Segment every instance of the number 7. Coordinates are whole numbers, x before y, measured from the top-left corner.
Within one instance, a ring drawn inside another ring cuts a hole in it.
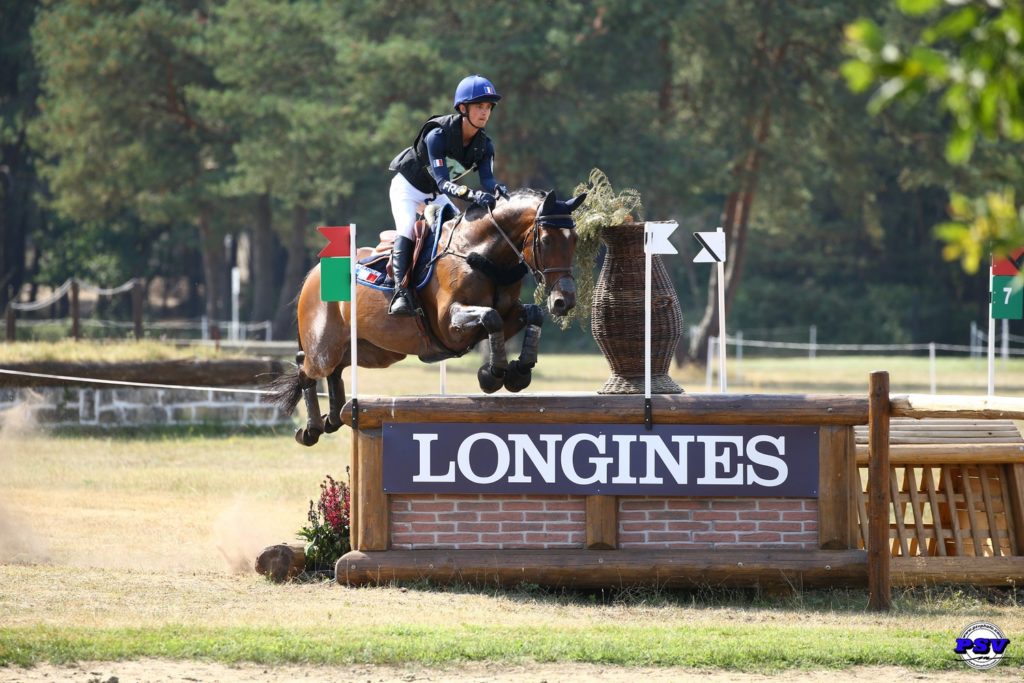
[[[1012,292],[1012,287],[1004,287],[1003,291],[1006,293],[1005,299],[1004,301],[1004,305],[1008,305],[1009,303]]]

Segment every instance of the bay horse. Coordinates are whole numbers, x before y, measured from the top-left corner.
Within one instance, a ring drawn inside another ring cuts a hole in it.
[[[487,338],[490,360],[478,369],[478,382],[483,392],[492,393],[503,387],[515,393],[529,386],[537,354],[544,309],[537,305],[520,303],[521,282],[528,272],[547,290],[546,305],[552,315],[566,315],[575,305],[575,282],[572,271],[576,240],[572,212],[584,202],[586,193],[560,202],[553,191],[545,193],[523,189],[500,199],[492,211],[477,206],[443,223],[436,244],[440,245],[433,259],[434,274],[417,294],[420,310],[416,317],[389,316],[390,291],[357,284],[356,291],[358,365],[369,368],[385,368],[412,354],[429,363],[460,356]],[[296,442],[309,447],[317,442],[321,434],[339,430],[345,397],[341,371],[350,365],[350,302],[322,302],[319,264],[307,274],[297,301],[298,341],[297,372],[274,379],[269,400],[290,414],[302,396],[309,416],[305,427],[295,431]],[[509,362],[505,348],[506,341],[526,328],[519,358]],[[322,417],[316,392],[317,380],[326,377],[329,396],[328,415]],[[375,250],[360,247],[357,261],[372,256]]]

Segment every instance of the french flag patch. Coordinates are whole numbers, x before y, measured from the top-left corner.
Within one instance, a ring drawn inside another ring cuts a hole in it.
[[[494,90],[492,87],[488,86],[484,86],[487,94],[494,94]]]
[[[442,167],[446,164],[445,163],[444,159],[440,158],[433,160],[433,166],[438,167]]]

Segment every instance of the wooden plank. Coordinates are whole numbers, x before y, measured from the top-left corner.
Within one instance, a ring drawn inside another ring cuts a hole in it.
[[[942,467],[940,474],[940,482],[943,486],[946,494],[947,504],[949,510],[954,542],[955,555],[960,556],[964,556],[964,551],[961,538],[961,528],[959,520],[959,513],[956,503],[957,498],[953,488],[951,470],[947,467]]]
[[[942,525],[941,512],[938,503],[938,499],[931,467],[924,467],[922,477],[932,515],[933,525],[933,530],[935,538],[935,551],[928,554],[943,556],[947,556],[945,537],[946,539],[946,531]]]
[[[907,489],[913,514],[913,520],[917,537],[918,547],[918,554],[923,555],[928,555],[928,539],[925,532],[923,521],[923,506],[919,495],[917,482],[914,473],[914,468],[909,467],[905,469],[905,488]]]
[[[867,494],[862,488],[858,486],[857,499],[861,537],[859,546],[866,549],[869,536],[869,531],[867,510],[866,506]]]
[[[617,548],[618,518],[618,500],[617,496],[598,495],[586,496],[586,548],[593,550],[607,550]]]
[[[867,555],[861,550],[716,549],[713,553],[703,550],[638,550],[632,551],[569,549],[518,550],[424,550],[375,552],[353,551],[340,558],[335,568],[337,581],[343,585],[385,584],[392,581],[428,580],[438,583],[465,582],[511,585],[526,582],[549,586],[592,588],[655,583],[660,587],[731,586],[776,586],[784,588],[823,586],[864,586],[867,576]]]
[[[1024,419],[1024,398],[988,396],[984,397],[970,396],[910,394],[906,395],[894,395],[890,397],[891,414],[896,417],[929,418],[951,417],[988,419],[993,418],[1013,419],[1020,420]]]
[[[1011,509],[1011,499],[1009,489],[1009,468],[1002,466],[999,470],[998,480],[1000,485],[1000,493],[1002,504],[1002,509],[1003,517],[1006,521],[1006,531],[1008,542],[1010,555],[1020,555],[1020,550],[1017,540],[1015,519]]]
[[[1009,507],[1008,518],[1012,518],[1014,525],[1018,554],[1024,554],[1024,464],[1005,465],[1004,469],[1009,494],[1007,503]]]
[[[894,445],[890,445],[890,460],[895,465],[916,466],[920,467],[947,464],[971,463],[984,464],[1024,463],[1024,445],[1010,444],[963,444]],[[856,462],[863,465],[868,463],[868,447],[859,443],[856,447]]]
[[[360,425],[365,428],[378,428],[385,422],[452,422],[608,424],[642,424],[644,420],[643,401],[628,395],[601,395],[589,392],[570,394],[503,394],[491,396],[464,395],[384,397],[360,397]],[[702,394],[677,394],[652,396],[652,416],[655,424],[756,424],[841,425],[863,424],[867,422],[867,400],[860,396],[838,395]],[[349,423],[351,406],[347,405],[342,411]]]
[[[979,482],[982,494],[986,516],[989,528],[989,534],[994,556],[998,557],[1002,556],[1002,552],[999,531],[995,516],[994,503],[990,489],[990,480],[988,468],[979,465]]]
[[[953,584],[966,584],[988,586],[1009,586],[1020,585],[1024,580],[1024,557],[926,557],[892,558],[892,579],[894,584],[902,586],[912,586],[948,583]]]
[[[908,546],[907,532],[905,526],[905,514],[906,506],[902,501],[902,497],[898,489],[898,481],[894,467],[890,474],[890,493],[892,501],[892,506],[896,529],[896,534],[901,552],[901,556],[909,556],[910,552]]]
[[[968,522],[975,549],[975,556],[984,556],[983,543],[978,526],[975,511],[975,500],[969,466],[963,466],[960,470]]]
[[[856,548],[856,489],[861,486],[854,459],[851,428],[847,426],[827,426],[819,429],[819,484],[818,511],[819,545],[824,549],[841,549]]]
[[[868,495],[869,537],[867,541],[868,565],[869,607],[877,611],[889,611],[891,607],[891,589],[889,537],[889,482],[890,474],[889,451],[889,419],[891,414],[889,388],[889,376],[887,372],[877,371],[870,374],[869,389],[869,474]]]
[[[359,478],[353,483],[358,491],[359,515],[359,527],[356,547],[364,551],[381,551],[389,548],[390,534],[390,521],[389,498],[383,491],[382,436],[381,430],[364,430],[361,424],[357,437],[359,441],[357,456]]]

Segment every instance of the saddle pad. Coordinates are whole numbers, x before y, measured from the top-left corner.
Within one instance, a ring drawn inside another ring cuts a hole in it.
[[[387,267],[391,254],[383,253],[374,255],[362,260],[356,264],[356,278],[357,284],[384,291],[392,291],[395,285],[393,278],[387,272]],[[439,247],[440,230],[434,226],[424,239],[425,243],[414,266],[412,278],[416,290],[422,289],[429,281],[433,274],[433,259]]]

